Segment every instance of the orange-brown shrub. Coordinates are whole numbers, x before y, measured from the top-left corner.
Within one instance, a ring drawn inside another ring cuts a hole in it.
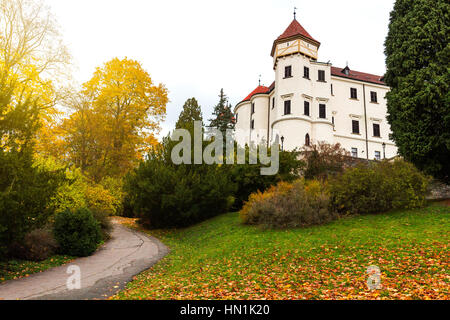
[[[325,185],[315,180],[306,182],[302,179],[290,183],[282,182],[270,188],[265,192],[259,192],[252,194],[240,212],[241,221],[246,224],[261,225],[268,228],[293,228],[326,223],[334,219],[338,216],[333,212],[329,210],[329,196]]]

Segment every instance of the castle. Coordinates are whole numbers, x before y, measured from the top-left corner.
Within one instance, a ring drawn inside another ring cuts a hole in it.
[[[234,110],[236,119],[236,140],[241,145],[274,140],[278,134],[283,150],[290,150],[321,141],[333,144],[338,143],[355,157],[367,159],[380,159],[393,157],[398,153],[395,144],[389,139],[390,127],[386,119],[387,109],[385,96],[389,89],[381,76],[351,70],[348,66],[344,68],[339,68],[317,60],[320,42],[314,39],[295,19],[282,34],[274,41],[271,53],[276,80],[268,87],[259,85],[247,97],[237,104]]]

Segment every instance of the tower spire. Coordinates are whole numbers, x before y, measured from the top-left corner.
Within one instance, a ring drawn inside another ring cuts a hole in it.
[[[296,20],[296,12],[297,8],[295,6],[294,9],[294,14],[293,12],[294,16],[294,20]]]

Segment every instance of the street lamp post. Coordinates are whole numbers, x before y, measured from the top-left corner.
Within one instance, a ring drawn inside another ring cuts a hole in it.
[[[384,142],[382,143],[383,151],[383,158],[386,159],[385,149],[386,147],[386,143]]]
[[[281,150],[284,151],[284,136],[281,136]]]

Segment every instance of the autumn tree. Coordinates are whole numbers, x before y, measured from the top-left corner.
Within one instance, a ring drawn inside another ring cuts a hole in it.
[[[176,126],[177,129],[191,127],[193,122],[194,121],[203,121],[202,112],[201,113],[201,108],[198,104],[197,100],[194,98],[189,98],[185,103],[177,121]]]
[[[437,177],[450,182],[450,90],[450,47],[449,43],[450,27],[450,3],[446,0],[397,0],[391,13],[388,34],[385,43],[385,48],[387,71],[385,80],[391,89],[387,94],[387,101],[388,119],[392,132],[392,138],[398,147],[399,154],[422,170]]]
[[[62,127],[67,134],[67,149],[72,161],[88,172],[97,181],[106,175],[119,176],[127,172],[142,155],[153,145],[158,144],[155,135],[160,129],[160,123],[164,118],[168,101],[168,91],[162,84],[155,85],[150,76],[142,67],[139,62],[127,58],[121,59],[115,58],[96,70],[91,80],[84,84],[79,98],[71,103],[75,111],[69,119],[65,120]]]
[[[231,109],[231,105],[228,103],[228,99],[224,92],[222,88],[219,95],[219,100],[218,104],[214,108],[213,117],[210,121],[209,127],[216,128],[220,130],[224,135],[227,129],[234,129],[235,125],[235,120],[234,115]]]
[[[16,1],[0,0],[0,141],[0,147],[20,149],[34,141],[39,127],[43,128],[48,123],[52,121],[52,117],[57,113],[55,106],[62,96],[63,90],[54,83],[64,83],[63,79],[67,79],[68,64],[70,57],[62,41],[57,26],[48,9],[40,1],[14,0]]]
[[[36,167],[34,161],[34,147],[40,132],[52,119],[56,113],[55,105],[61,97],[60,88],[54,83],[63,83],[62,79],[66,78],[65,72],[70,57],[61,41],[57,27],[49,11],[42,3],[23,0],[0,0],[0,257],[7,252],[12,243],[20,241],[27,232],[45,224],[52,213],[50,203],[64,175],[57,170],[46,170]]]

